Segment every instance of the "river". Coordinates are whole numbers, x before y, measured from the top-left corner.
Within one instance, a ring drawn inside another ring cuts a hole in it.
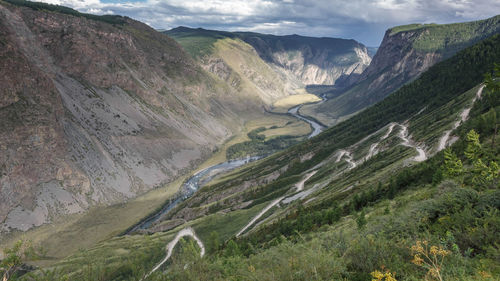
[[[298,105],[288,110],[288,113],[299,119],[304,121],[310,124],[312,128],[312,131],[308,137],[309,138],[311,138],[319,134],[325,127],[313,120],[308,118],[301,115],[300,116],[299,110],[302,106],[303,105]]]
[[[125,235],[130,234],[138,230],[150,228],[149,227],[153,224],[161,219],[168,212],[180,203],[190,197],[202,186],[210,181],[216,176],[222,173],[228,172],[250,162],[260,159],[263,156],[257,156],[253,157],[249,157],[242,159],[232,160],[208,167],[196,173],[184,183],[178,193],[170,200],[156,213],[146,218],[124,233]],[[299,113],[300,108],[304,105],[299,105],[289,109],[288,113],[297,118],[310,124],[312,128],[312,131],[307,138],[311,138],[319,134],[325,127],[317,122],[304,116]],[[321,103],[325,101],[325,97],[322,97],[322,101],[318,102],[317,104]]]
[[[202,186],[214,178],[216,175],[230,171],[236,168],[261,158],[262,157],[257,156],[253,157],[249,157],[242,159],[232,160],[208,167],[196,173],[183,184],[179,192],[155,214],[145,219],[126,232],[125,234],[130,234],[138,230],[150,228],[149,227],[154,223],[158,221],[168,212],[180,203],[190,197]]]

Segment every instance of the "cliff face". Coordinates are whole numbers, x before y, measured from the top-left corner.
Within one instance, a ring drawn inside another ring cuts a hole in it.
[[[303,108],[303,112],[315,117],[325,123],[332,125],[363,109],[379,101],[408,82],[416,78],[434,64],[479,41],[500,32],[500,16],[484,20],[464,23],[440,25],[433,24],[425,25],[416,24],[392,28],[387,31],[382,42],[369,66],[359,75],[354,74],[342,80],[340,86],[345,87],[345,91],[339,95],[338,92],[331,95],[331,99],[317,107],[309,106]]]
[[[231,135],[244,120],[246,113],[256,112],[262,103],[256,99],[243,103],[229,88],[221,86],[186,55],[175,41],[143,24],[127,18],[121,18],[122,23],[116,24],[55,12],[47,12],[1,3],[0,11],[0,155],[0,232],[12,229],[26,230],[50,221],[54,216],[80,212],[95,204],[108,204],[120,202],[171,180],[208,156],[216,146]]]
[[[381,44],[371,63],[361,75],[353,77],[348,83],[351,84],[369,79],[371,80],[366,89],[374,94],[368,97],[370,104],[378,101],[387,94],[400,87],[401,85],[417,76],[442,59],[443,55],[438,52],[421,52],[412,47],[413,42],[419,40],[423,33],[422,31],[414,31],[402,32],[395,34],[391,34],[391,30],[388,29]]]
[[[370,64],[371,59],[365,46],[353,40],[340,39],[334,38],[317,38],[294,35],[286,36],[278,36],[248,33],[238,33],[244,41],[252,45],[263,59],[294,75],[305,85],[315,84],[332,85],[341,77],[353,74],[361,74],[366,67]]]

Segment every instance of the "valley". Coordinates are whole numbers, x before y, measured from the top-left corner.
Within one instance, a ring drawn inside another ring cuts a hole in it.
[[[20,0],[0,0],[0,195],[0,277],[7,281],[236,280],[411,280],[494,281],[500,274],[499,252],[500,210],[500,147],[497,142],[500,106],[500,15],[475,21],[449,24],[412,24],[388,28],[379,47],[368,47],[352,39],[213,30],[180,26],[169,30],[154,30],[152,26],[124,16],[87,14],[64,6]]]

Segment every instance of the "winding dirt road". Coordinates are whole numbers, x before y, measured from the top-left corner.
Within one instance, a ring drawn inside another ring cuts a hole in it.
[[[197,243],[201,250],[200,252],[200,256],[203,257],[205,253],[205,249],[204,245],[200,239],[197,236],[194,231],[190,226],[179,231],[176,236],[172,241],[167,244],[166,249],[167,254],[166,255],[163,260],[159,263],[142,279],[140,280],[144,280],[161,267],[171,256],[174,248],[179,241],[181,237],[189,236],[193,238]]]
[[[238,237],[246,230],[252,225],[270,209],[274,206],[278,204],[280,201],[284,199],[284,196],[281,197],[273,201],[262,210],[246,225],[236,234],[236,237]]]
[[[316,174],[317,170],[310,172],[306,174],[302,180],[298,182],[295,186],[297,190],[298,191],[302,191],[304,187],[304,183],[308,180],[315,174]]]
[[[471,110],[473,105],[476,100],[481,98],[482,92],[485,85],[483,85],[477,90],[476,95],[473,100],[471,106],[466,108],[461,112],[459,120],[455,122],[451,130],[446,130],[443,135],[440,139],[438,143],[438,147],[436,152],[438,152],[446,148],[447,145],[452,131],[458,128],[459,125],[467,120],[469,116],[470,110]]]
[[[426,152],[422,148],[418,146],[413,144],[413,143],[410,139],[407,126],[406,126],[402,124],[398,124],[401,128],[401,130],[398,135],[401,140],[403,141],[402,145],[416,149],[418,153],[418,155],[413,158],[414,161],[419,162],[425,161],[427,158]]]

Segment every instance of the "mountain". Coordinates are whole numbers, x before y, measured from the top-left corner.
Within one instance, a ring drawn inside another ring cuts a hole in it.
[[[289,71],[298,78],[306,85],[314,84],[327,85],[333,85],[338,78],[344,75],[359,74],[370,64],[371,58],[368,53],[368,49],[363,45],[354,40],[350,40],[334,38],[318,38],[295,35],[281,36],[267,35],[255,33],[250,33],[240,32],[236,34],[243,40],[254,47],[260,57],[266,61]]]
[[[334,84],[339,77],[356,73],[360,74],[368,65],[371,59],[365,46],[353,40],[330,38],[318,38],[295,35],[279,36],[245,32],[228,32],[178,27],[164,33],[176,40],[194,57],[199,59],[206,68],[220,77],[231,80],[231,84],[239,85],[239,80],[247,80],[266,95],[272,93],[276,96],[282,96],[292,93],[308,84]]]
[[[384,38],[371,63],[361,75],[354,75],[342,80],[342,86],[347,88],[342,91],[337,91],[331,94],[331,99],[317,107],[309,106],[303,108],[303,113],[314,117],[326,124],[332,125],[381,100],[389,94],[406,83],[414,79],[434,64],[453,55],[458,51],[494,34],[500,33],[500,16],[496,16],[489,19],[471,22],[439,25],[435,24],[417,24],[394,27],[386,31]]]
[[[140,279],[145,275],[147,280],[331,280],[368,280],[372,277],[396,276],[397,280],[421,280],[434,273],[444,280],[489,280],[500,273],[498,261],[499,191],[497,130],[500,105],[498,80],[491,79],[483,86],[484,73],[491,74],[495,61],[500,61],[500,35],[495,35],[477,43],[432,66],[417,78],[355,116],[328,129],[316,137],[212,180],[192,196],[162,216],[145,230],[148,234],[136,233],[108,239],[87,250],[68,257],[51,268],[62,277],[80,281],[93,276],[106,280]],[[439,265],[426,266],[426,256],[433,256],[441,260]],[[500,78],[500,69],[497,65],[495,79]]]
[[[261,114],[264,102],[252,94],[243,96],[205,71],[172,39],[141,23],[125,17],[82,14],[66,7],[24,1],[11,0],[0,2],[0,83],[2,90],[0,101],[0,217],[2,231],[26,230],[50,221],[62,214],[81,213],[93,206],[120,203],[178,178],[210,156],[217,147],[239,130],[248,117]]]

